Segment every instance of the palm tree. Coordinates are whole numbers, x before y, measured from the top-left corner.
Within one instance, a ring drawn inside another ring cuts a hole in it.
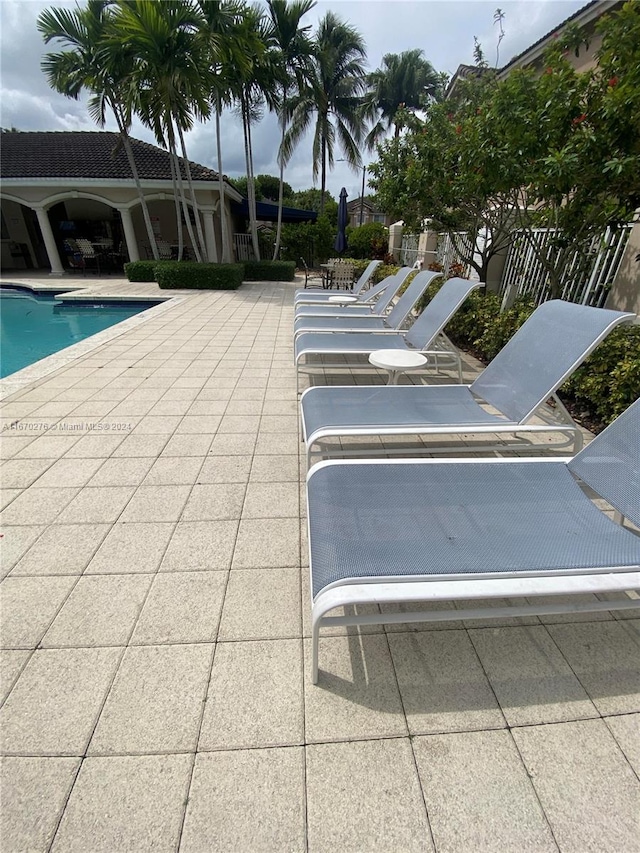
[[[198,0],[201,18],[199,25],[199,33],[205,44],[208,54],[212,88],[209,96],[215,117],[217,160],[217,165],[220,199],[219,204],[222,242],[221,251],[221,261],[225,263],[231,261],[231,253],[228,230],[221,142],[221,117],[223,108],[232,104],[232,88],[235,81],[235,68],[241,68],[245,74],[248,69],[248,60],[236,33],[235,28],[242,14],[243,7],[240,2],[222,2],[222,0]]]
[[[327,166],[333,167],[336,138],[340,144],[344,158],[354,169],[361,168],[360,143],[364,134],[365,123],[361,113],[362,95],[365,89],[364,65],[366,54],[364,40],[355,28],[339,19],[334,13],[328,12],[319,24],[315,39],[313,59],[307,84],[301,93],[289,102],[293,121],[282,146],[282,156],[287,160],[296,143],[310,127],[314,114],[316,118],[313,139],[313,179],[321,172],[321,213],[323,209]]]
[[[276,46],[275,62],[281,74],[280,103],[281,144],[279,154],[279,188],[277,228],[274,249],[273,260],[277,259],[281,239],[285,160],[283,155],[284,143],[288,122],[289,93],[295,85],[299,92],[302,88],[309,59],[312,54],[312,45],[307,35],[310,26],[301,27],[300,23],[303,16],[315,6],[315,0],[267,0],[271,29],[271,34]]]
[[[368,75],[367,80],[370,90],[365,100],[364,115],[375,122],[365,141],[366,146],[371,149],[394,125],[394,137],[399,137],[402,126],[398,111],[402,108],[412,111],[426,107],[428,100],[438,100],[442,92],[442,76],[438,74],[420,49],[412,49],[399,54],[388,54],[383,57],[382,67]]]
[[[174,178],[177,228],[178,232],[178,258],[182,257],[183,235],[180,205],[197,260],[202,260],[202,249],[206,254],[197,203],[191,180],[183,133],[193,127],[194,118],[206,118],[210,115],[208,70],[204,58],[201,41],[196,37],[199,18],[197,9],[190,0],[166,0],[160,3],[149,0],[119,0],[114,18],[115,25],[113,39],[126,44],[136,57],[134,98],[134,107],[144,124],[153,131],[157,141],[168,148]],[[198,229],[199,242],[194,233],[184,187],[182,172],[183,162],[190,189],[192,205]],[[177,153],[177,140],[181,142],[183,156],[182,163]]]
[[[62,52],[46,54],[41,66],[51,87],[66,96],[77,100],[83,88],[92,93],[89,103],[89,113],[100,127],[104,127],[107,106],[114,115],[136,187],[153,256],[157,260],[159,255],[147,204],[141,185],[129,136],[131,121],[128,93],[133,67],[133,57],[126,45],[118,45],[117,51],[110,49],[106,38],[112,19],[107,0],[89,0],[86,7],[73,10],[59,8],[43,11],[38,18],[37,27],[45,42],[60,41],[65,48]]]
[[[256,200],[251,131],[252,124],[262,118],[265,101],[271,109],[277,109],[278,101],[276,84],[279,72],[273,61],[273,41],[261,6],[257,4],[244,7],[243,16],[236,28],[236,34],[252,63],[244,70],[236,69],[237,83],[233,90],[238,106],[238,111],[242,119],[247,173],[247,190],[250,225],[253,248],[256,259],[260,261],[260,253],[257,229]]]

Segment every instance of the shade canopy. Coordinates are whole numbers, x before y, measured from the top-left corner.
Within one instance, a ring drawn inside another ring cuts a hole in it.
[[[286,223],[293,223],[307,221],[316,221],[318,215],[316,211],[300,209],[288,207],[283,207],[282,221]],[[269,221],[276,222],[278,218],[278,204],[259,201],[256,204],[256,216],[258,221]],[[249,211],[247,198],[243,198],[241,202],[231,202],[231,210],[233,214],[249,219]]]

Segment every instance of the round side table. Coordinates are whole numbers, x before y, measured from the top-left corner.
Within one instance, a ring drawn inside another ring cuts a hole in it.
[[[328,301],[333,304],[348,305],[358,301],[357,297],[349,295],[334,295],[329,297]]]
[[[397,385],[399,376],[405,372],[418,369],[425,366],[428,360],[426,356],[418,352],[399,350],[379,350],[372,352],[369,356],[369,361],[374,366],[388,371],[389,377],[387,385]]]

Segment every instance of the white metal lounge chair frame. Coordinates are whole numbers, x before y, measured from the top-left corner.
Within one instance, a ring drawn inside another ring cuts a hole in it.
[[[353,302],[329,302],[322,304],[311,305],[304,303],[297,306],[294,315],[294,332],[296,322],[300,320],[320,317],[332,323],[337,318],[368,317],[382,316],[411,272],[411,268],[405,267],[393,275],[387,277],[362,294]],[[333,294],[334,301],[341,298],[339,294]]]
[[[367,356],[376,348],[366,347],[372,337],[378,337],[382,340],[392,341],[396,336],[403,345],[405,335],[411,335],[413,327],[405,331],[397,330],[390,331],[367,330],[367,334],[343,332],[332,334],[317,333],[323,340],[323,346],[321,350],[302,348],[299,353],[294,353],[294,363],[296,367],[296,391],[300,394],[299,385],[300,373],[312,374],[318,371],[346,369],[350,371],[372,371],[368,358],[363,361],[348,360],[360,356]],[[452,316],[472,290],[483,287],[484,283],[454,278],[446,281],[437,296],[444,295],[448,284],[458,288],[462,283],[467,286],[465,294],[444,319],[439,328],[423,346],[414,349],[428,357],[427,368],[439,371],[444,364],[452,364],[457,372],[459,382],[462,383],[462,362],[458,350],[446,336],[442,330]],[[346,350],[340,346],[341,338],[351,335],[356,342],[362,341],[362,348]],[[423,271],[417,276],[423,276],[424,290],[428,286],[433,272]],[[318,356],[320,361],[309,360],[309,356]],[[304,341],[304,333],[298,337],[297,342]],[[340,360],[331,361],[332,356],[338,357]],[[429,305],[423,310],[429,313]],[[415,322],[420,322],[422,316]]]
[[[603,566],[597,570],[566,570],[561,566],[544,574],[532,572],[430,575],[412,575],[340,580],[325,587],[312,600],[312,680],[315,685],[318,680],[318,648],[321,627],[463,620],[634,609],[640,607],[640,597],[613,602],[600,600],[563,602],[555,604],[527,604],[497,607],[483,606],[475,608],[387,612],[333,616],[325,615],[336,607],[351,607],[364,604],[389,605],[465,601],[493,598],[535,598],[539,596],[566,596],[586,594],[626,592],[640,588],[640,537],[638,543],[638,565],[634,567]],[[307,474],[307,485],[319,470],[327,466],[354,465],[393,465],[399,460],[338,460],[317,463]],[[402,465],[478,465],[478,459],[402,459]],[[483,459],[482,465],[525,464],[543,461],[551,465],[565,465],[572,460],[568,459]],[[311,583],[313,576],[310,519],[308,514],[307,524],[309,539]],[[616,522],[621,523],[625,519],[617,512]]]
[[[327,304],[330,296],[335,294],[335,292],[312,293],[305,287],[296,290],[294,296],[294,305],[297,306],[303,304]],[[382,262],[378,260],[375,260],[370,262],[351,290],[351,294],[355,296],[361,294],[369,284],[371,278],[375,270]]]
[[[635,314],[619,312],[581,355],[557,380],[554,387],[548,389],[520,420],[494,420],[487,424],[468,422],[442,425],[414,423],[406,426],[391,426],[380,423],[367,426],[345,427],[328,426],[315,429],[309,436],[304,414],[304,400],[308,394],[331,394],[336,388],[316,386],[305,390],[301,396],[300,407],[303,439],[306,445],[308,467],[312,464],[313,457],[328,458],[370,456],[377,454],[373,448],[361,449],[345,446],[337,447],[335,439],[349,437],[368,438],[390,436],[476,436],[481,437],[498,434],[504,441],[500,444],[460,444],[453,449],[454,453],[475,452],[497,452],[525,450],[530,454],[550,450],[550,444],[541,444],[538,449],[526,440],[527,436],[562,435],[564,440],[554,442],[553,449],[569,448],[573,454],[577,453],[583,446],[582,432],[555,392],[610,332],[619,325],[634,320]],[[413,452],[433,454],[452,454],[452,446],[423,446],[385,447],[378,452],[384,455],[406,455]],[[323,449],[323,441],[334,441],[330,451]],[[416,388],[416,393],[429,393],[428,388]],[[554,403],[553,409],[546,404],[550,398]],[[448,386],[433,386],[435,392]],[[543,423],[531,423],[533,417],[537,418]],[[473,392],[473,383],[466,388]],[[385,389],[385,393],[391,394],[395,391]]]
[[[307,332],[324,334],[345,333],[368,333],[397,334],[402,329],[425,288],[436,278],[442,276],[440,272],[427,271],[423,275],[421,281],[427,284],[418,284],[417,296],[412,297],[412,282],[408,285],[404,293],[396,300],[397,293],[403,281],[398,281],[398,286],[390,285],[375,307],[370,316],[364,317],[358,314],[339,317],[314,318],[296,317],[294,328],[294,339]],[[383,312],[390,307],[388,315]],[[310,320],[313,325],[304,325]]]

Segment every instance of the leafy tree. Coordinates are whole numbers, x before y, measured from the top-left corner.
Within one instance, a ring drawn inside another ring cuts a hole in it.
[[[366,144],[370,149],[387,134],[394,125],[394,136],[398,137],[403,126],[402,122],[403,110],[415,111],[424,108],[431,100],[441,100],[443,95],[443,76],[437,73],[420,49],[412,49],[399,54],[386,54],[383,58],[381,67],[367,76],[367,84],[369,88],[364,105],[364,113],[369,120],[375,121],[366,139]]]
[[[309,26],[301,26],[301,20],[315,5],[315,0],[266,0],[270,19],[270,34],[275,44],[275,63],[279,71],[279,119],[281,127],[281,141],[278,159],[280,167],[278,201],[278,219],[273,258],[277,259],[280,245],[282,224],[282,211],[284,195],[284,178],[285,156],[284,142],[289,119],[289,99],[292,92],[300,92],[304,85],[313,46],[308,36]]]
[[[430,106],[424,122],[408,115],[409,133],[380,147],[374,182],[384,209],[416,225],[428,217],[451,234],[462,257],[484,278],[489,259],[508,245],[514,229],[519,229],[547,273],[551,295],[560,295],[562,274],[569,258],[609,226],[628,220],[640,202],[640,4],[627,2],[620,12],[607,15],[600,24],[603,37],[599,68],[578,74],[563,54],[576,44],[574,32],[554,43],[546,53],[544,70],[538,77],[534,70],[518,69],[499,82],[490,70],[462,84],[458,102]],[[552,229],[551,239],[542,245],[534,232],[541,227]],[[471,250],[458,235],[461,230],[477,237]]]
[[[89,103],[89,113],[100,127],[104,127],[107,107],[113,113],[136,187],[153,256],[157,260],[159,255],[147,204],[141,185],[129,136],[132,116],[129,89],[133,71],[134,57],[124,44],[113,50],[107,39],[112,13],[106,0],[89,0],[86,7],[72,10],[57,8],[43,11],[38,18],[37,27],[46,45],[53,41],[60,42],[65,49],[57,53],[46,53],[42,63],[42,69],[51,87],[69,97],[77,100],[83,88],[92,93]]]
[[[335,145],[338,140],[345,159],[352,168],[361,168],[360,143],[364,135],[365,123],[360,109],[365,88],[364,64],[366,57],[365,41],[355,28],[339,19],[334,13],[328,12],[319,24],[315,39],[314,55],[306,85],[302,92],[290,100],[292,119],[281,149],[281,156],[288,160],[295,145],[311,126],[315,115],[312,155],[313,159],[313,176],[321,175],[321,212],[323,209],[327,167],[333,168]]]

